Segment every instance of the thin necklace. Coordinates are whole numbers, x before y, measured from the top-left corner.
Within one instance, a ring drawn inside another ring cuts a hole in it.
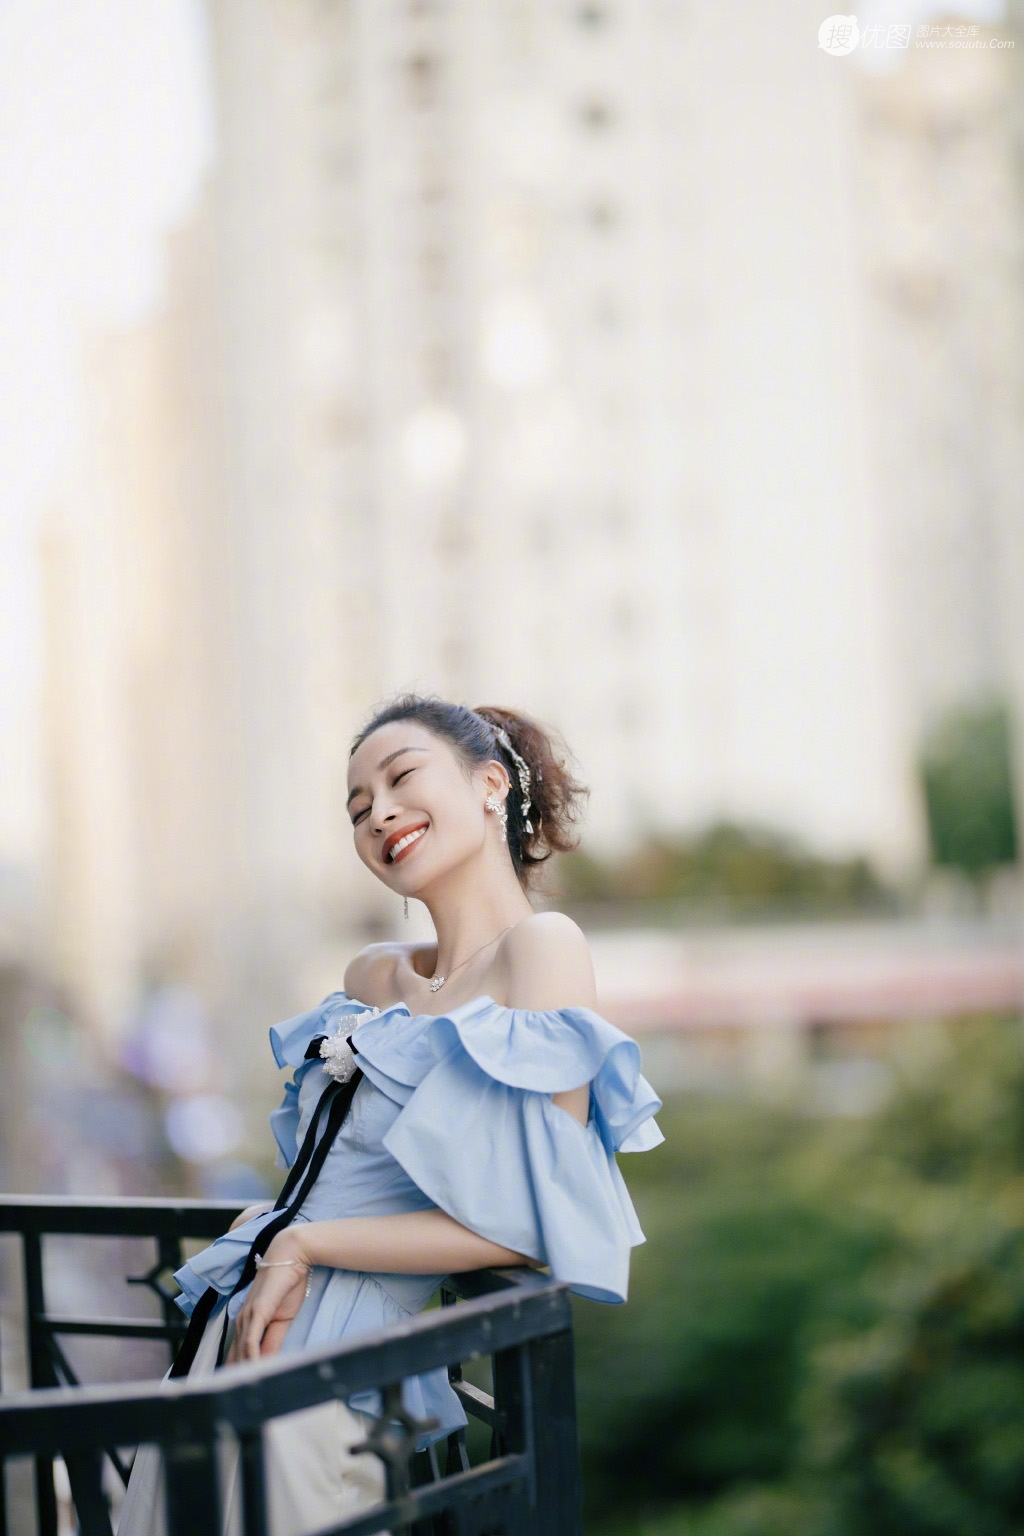
[[[452,967],[448,973],[440,975],[435,973],[430,980],[430,992],[436,992],[442,987],[450,976],[467,964],[486,947],[493,943],[513,925],[509,924],[491,939],[481,946],[464,960],[457,965]]]

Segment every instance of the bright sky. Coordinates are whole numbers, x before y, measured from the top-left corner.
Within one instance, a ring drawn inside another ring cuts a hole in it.
[[[200,0],[0,0],[0,464],[0,862],[34,863],[43,831],[37,718],[40,654],[36,544],[39,514],[67,458],[76,433],[76,339],[81,330],[135,321],[159,300],[163,275],[161,232],[187,215],[212,152],[212,118]]]

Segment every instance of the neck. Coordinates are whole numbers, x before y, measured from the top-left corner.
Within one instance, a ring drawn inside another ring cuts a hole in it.
[[[491,848],[485,848],[478,859],[471,860],[446,874],[442,882],[418,895],[429,911],[437,937],[437,958],[433,969],[436,974],[446,975],[506,929],[531,914],[533,909],[517,879],[503,844],[498,858]]]

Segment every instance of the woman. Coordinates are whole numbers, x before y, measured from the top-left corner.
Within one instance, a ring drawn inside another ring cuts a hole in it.
[[[178,1272],[183,1311],[217,1300],[190,1370],[211,1370],[225,1342],[228,1362],[322,1345],[380,1328],[422,1310],[446,1274],[492,1266],[543,1264],[580,1294],[605,1301],[625,1301],[630,1247],[644,1240],[615,1161],[615,1150],[647,1150],[662,1139],[652,1117],[661,1104],[640,1074],[637,1045],[597,1015],[593,967],[583,933],[562,913],[534,913],[527,895],[532,873],[551,853],[573,847],[573,826],[583,794],[548,734],[523,715],[408,695],[377,711],[352,744],[348,804],[357,852],[368,869],[399,897],[423,900],[435,925],[435,942],[370,944],[348,965],[342,993],[270,1032],[276,1060],[296,1070],[271,1121],[286,1167],[323,1132],[315,1117],[334,1084],[362,1075],[321,1170],[294,1217],[265,1243],[273,1211],[251,1207],[228,1232]],[[268,1488],[273,1536],[323,1527],[382,1498],[384,1480],[376,1457],[347,1455],[380,1405],[375,1394],[360,1394],[268,1425]],[[462,1408],[441,1370],[405,1382],[405,1407],[439,1423],[422,1445],[465,1424]],[[160,1520],[155,1455],[143,1452],[133,1475],[119,1529],[122,1536],[151,1531]],[[244,1263],[262,1232],[264,1252]]]

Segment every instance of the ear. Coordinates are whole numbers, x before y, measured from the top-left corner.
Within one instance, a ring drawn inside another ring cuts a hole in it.
[[[511,787],[509,775],[503,765],[495,760],[491,760],[485,764],[481,764],[478,770],[480,782],[488,795],[492,794],[501,800],[506,799]]]

